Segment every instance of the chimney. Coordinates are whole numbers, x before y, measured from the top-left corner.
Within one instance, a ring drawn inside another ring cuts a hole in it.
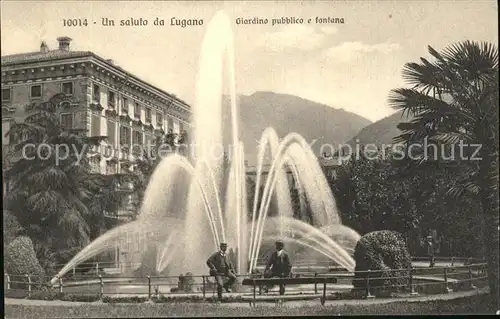
[[[40,52],[45,53],[49,52],[49,49],[45,41],[42,41],[40,47]]]
[[[108,63],[112,65],[114,65],[114,61],[111,59],[108,59],[106,60],[107,62]]]
[[[69,49],[70,43],[72,39],[68,37],[64,36],[62,37],[58,37],[57,40],[59,43],[59,50],[69,51]]]

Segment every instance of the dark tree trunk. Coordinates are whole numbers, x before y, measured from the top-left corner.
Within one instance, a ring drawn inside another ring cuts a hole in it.
[[[484,240],[486,255],[488,266],[488,280],[491,294],[496,305],[498,305],[499,299],[499,210],[498,177],[498,158],[495,151],[484,151],[480,166],[480,196],[483,213],[485,231],[484,234]]]

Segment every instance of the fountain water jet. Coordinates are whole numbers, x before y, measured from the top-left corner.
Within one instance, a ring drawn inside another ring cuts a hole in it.
[[[229,240],[229,245],[236,248],[238,273],[246,273],[255,269],[263,240],[281,239],[314,249],[327,258],[352,271],[355,265],[350,254],[359,237],[357,233],[341,225],[332,193],[315,156],[309,145],[302,136],[292,132],[280,140],[273,128],[268,128],[263,132],[258,157],[255,195],[250,213],[247,209],[244,161],[244,147],[238,136],[238,110],[236,100],[233,40],[230,19],[222,12],[218,12],[208,25],[201,49],[196,91],[196,100],[193,107],[194,147],[191,153],[197,156],[189,159],[176,153],[162,160],[151,177],[140,212],[138,220],[112,230],[97,239],[78,254],[59,272],[60,277],[75,265],[112,246],[114,241],[125,236],[123,230],[130,230],[126,236],[143,239],[145,233],[152,233],[147,239],[158,247],[156,270],[160,272],[169,266],[178,267],[174,270],[201,274],[207,272],[205,262],[211,250],[218,246],[220,242]],[[233,151],[229,169],[229,179],[225,182],[222,156],[214,155],[214,148],[223,150],[222,125],[222,95],[224,67],[228,72],[231,120],[231,147]],[[306,197],[312,212],[313,225],[294,219],[286,168],[291,172],[298,190],[301,212],[304,217]],[[182,172],[187,172],[189,176],[187,199],[179,205],[178,211],[171,212],[170,206],[179,199],[169,196],[178,185],[175,180]],[[268,173],[260,203],[260,185],[263,178],[264,156],[268,146],[273,160]],[[267,217],[272,195],[276,197],[278,205],[278,219]],[[229,185],[224,195],[220,190],[221,182]],[[220,195],[225,197],[225,206],[223,211]]]

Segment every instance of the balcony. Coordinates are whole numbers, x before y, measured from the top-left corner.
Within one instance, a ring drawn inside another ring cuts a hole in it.
[[[99,111],[99,112],[103,110],[105,108],[100,104],[99,100],[94,97],[92,101],[89,105],[89,106],[92,110]]]
[[[117,117],[118,115],[119,114],[115,111],[117,110],[112,109],[112,110],[109,109],[105,111],[106,116],[111,117]]]

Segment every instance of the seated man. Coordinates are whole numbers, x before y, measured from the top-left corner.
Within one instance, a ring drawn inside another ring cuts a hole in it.
[[[218,299],[221,300],[222,298],[222,292],[223,288],[228,292],[230,292],[229,287],[233,285],[237,278],[232,263],[226,255],[227,245],[226,243],[221,243],[219,251],[212,254],[208,259],[206,263],[210,270],[210,275],[215,277],[217,288]],[[223,276],[228,277],[228,281],[223,285]]]
[[[278,277],[282,278],[289,277],[292,267],[290,259],[288,253],[284,249],[284,245],[282,241],[275,242],[276,250],[271,256],[267,263],[264,273],[264,277],[268,278],[273,277]],[[285,291],[284,285],[280,285],[280,295],[284,295]]]

